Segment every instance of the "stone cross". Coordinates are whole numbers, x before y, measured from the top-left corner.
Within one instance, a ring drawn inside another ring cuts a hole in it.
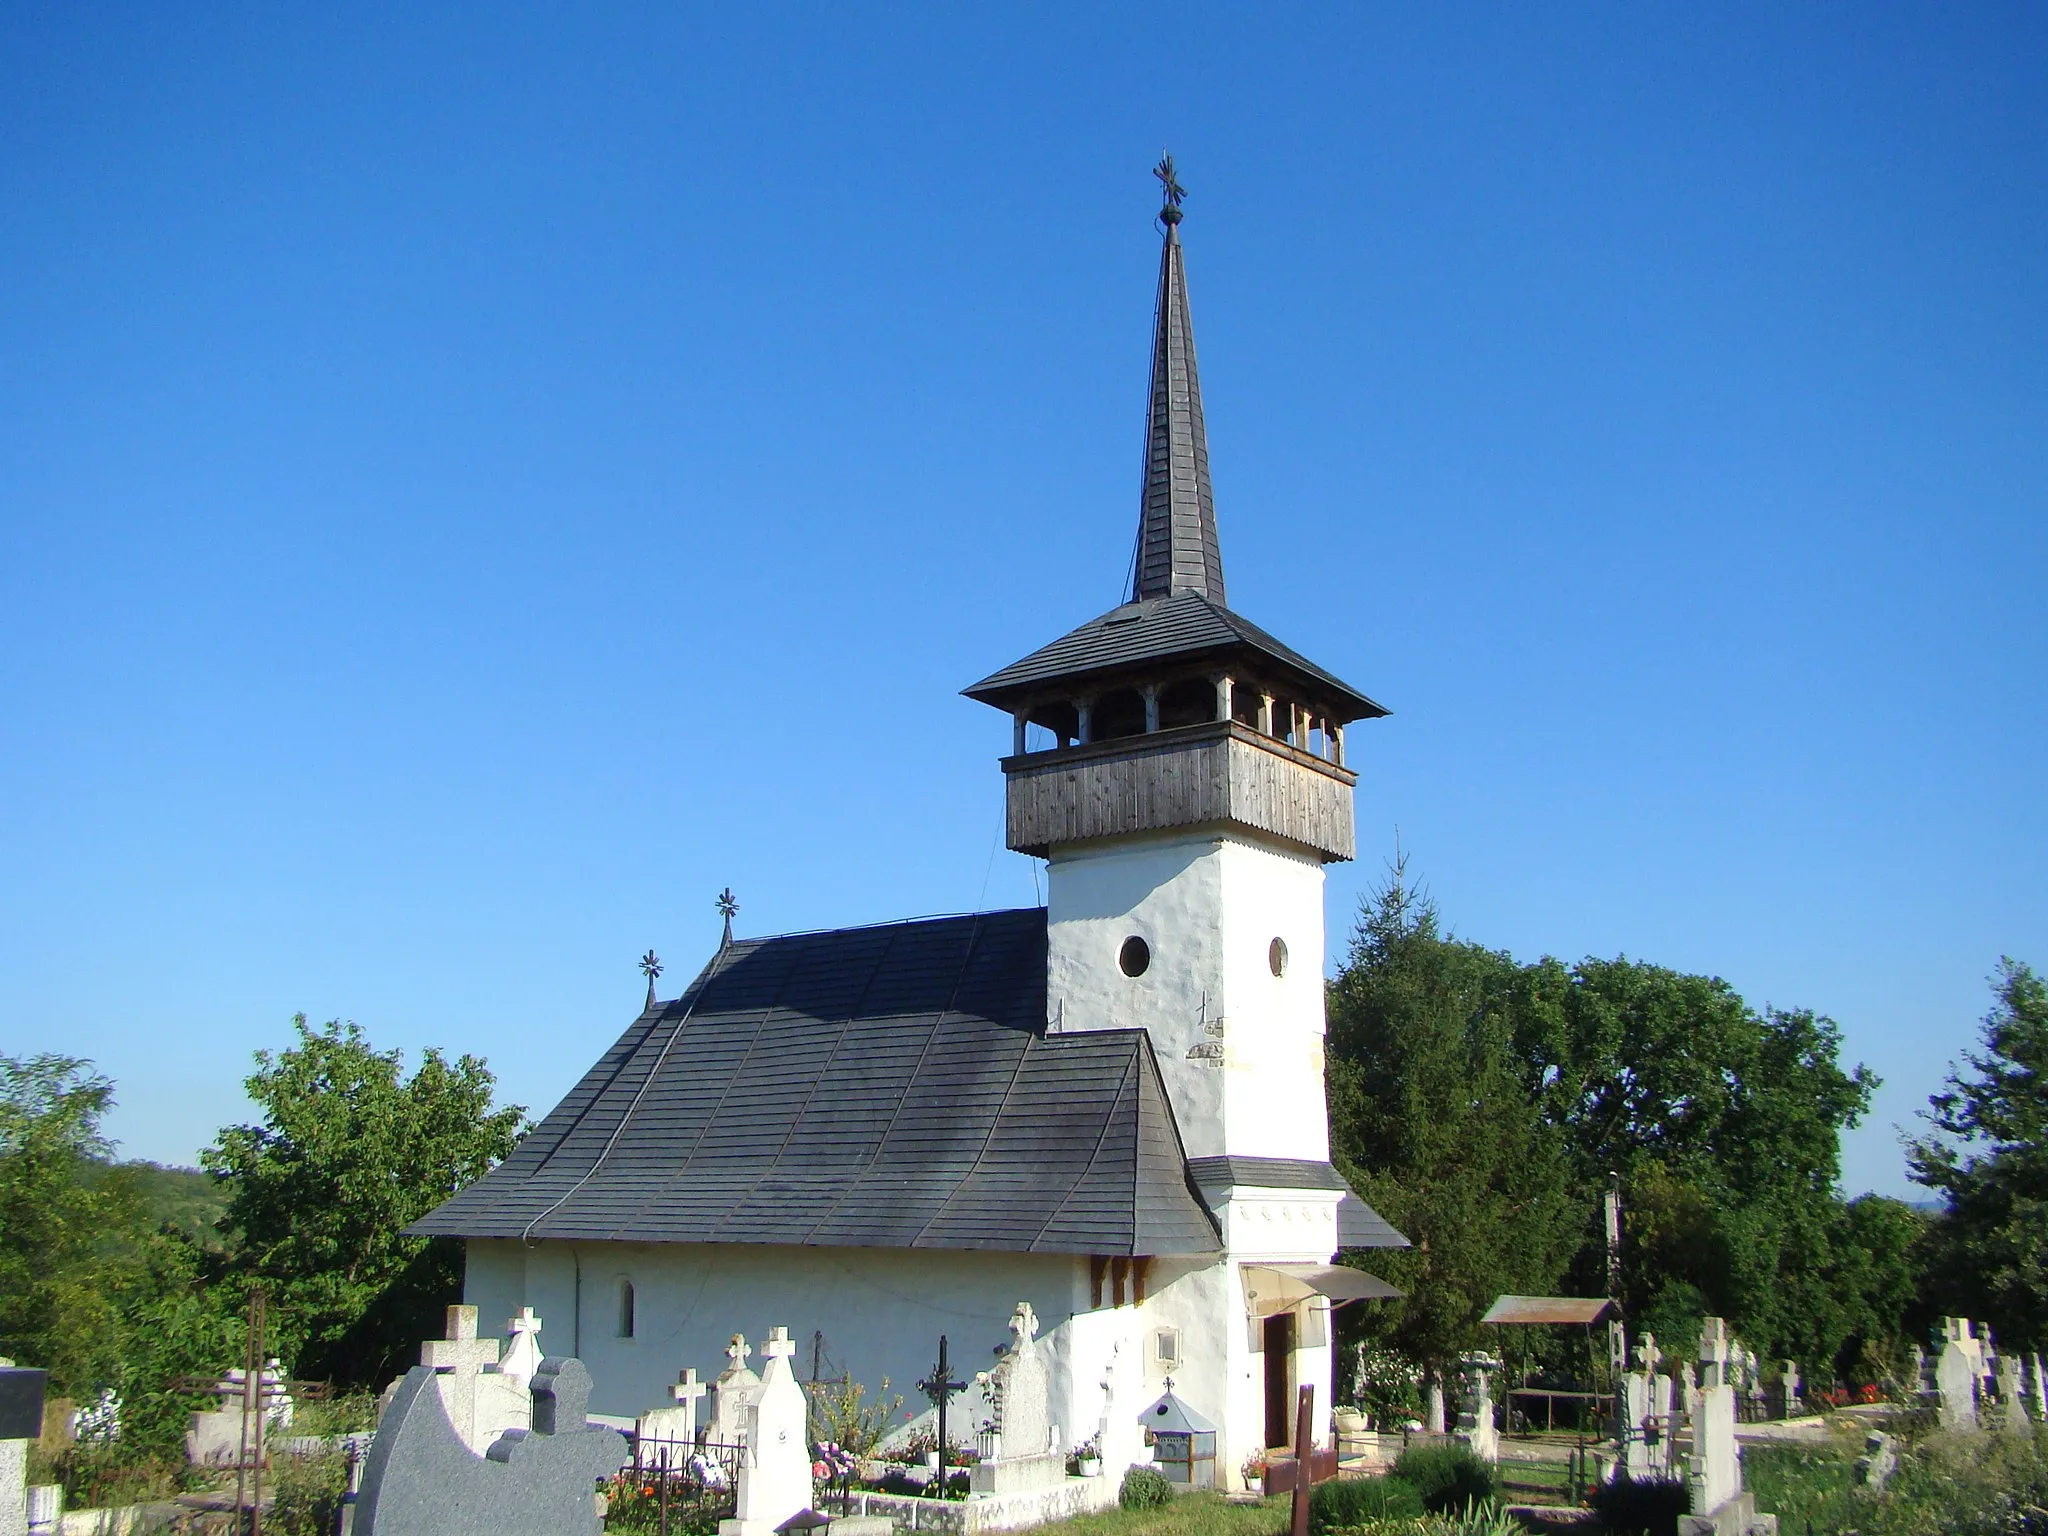
[[[2034,1415],[2038,1423],[2048,1424],[2048,1378],[2044,1378],[2042,1357],[2038,1352],[2030,1356],[2031,1399]]]
[[[1048,1373],[1036,1350],[1035,1338],[1039,1324],[1029,1300],[1017,1302],[1009,1323],[1013,1343],[1001,1369],[1003,1376],[1001,1431],[1005,1458],[1042,1456],[1052,1450],[1050,1384]]]
[[[520,1314],[508,1321],[507,1326],[512,1341],[499,1362],[499,1371],[520,1390],[526,1390],[539,1370],[543,1357],[537,1338],[543,1323],[530,1306],[522,1307]]]
[[[1800,1401],[1801,1378],[1797,1362],[1789,1358],[1780,1361],[1781,1373],[1780,1391],[1782,1417],[1791,1418],[1797,1412]]]
[[[658,1464],[665,1467],[680,1464],[695,1448],[697,1402],[708,1390],[693,1368],[685,1368],[669,1393],[676,1406],[654,1410],[641,1416],[637,1425],[637,1449],[642,1465]]]
[[[734,1334],[726,1351],[729,1363],[713,1385],[711,1435],[716,1444],[743,1444],[747,1435],[748,1411],[758,1395],[762,1381],[745,1363],[751,1353],[742,1334]]]
[[[452,1305],[446,1311],[446,1338],[422,1342],[420,1362],[435,1372],[435,1382],[456,1433],[473,1451],[477,1448],[476,1399],[477,1377],[499,1361],[500,1340],[478,1337],[478,1308],[468,1305]]]
[[[1730,1343],[1725,1322],[1721,1317],[1707,1317],[1703,1321],[1700,1343],[1700,1387],[1709,1388],[1729,1383],[1728,1365],[1730,1356]]]
[[[707,1393],[708,1387],[700,1381],[695,1368],[685,1368],[680,1375],[677,1384],[670,1388],[670,1394],[680,1409],[686,1413],[693,1429],[697,1401]]]
[[[1664,1355],[1656,1344],[1654,1333],[1645,1333],[1634,1351],[1638,1369],[1648,1375],[1655,1375]]]
[[[1691,1451],[1685,1469],[1692,1511],[1707,1516],[1741,1495],[1740,1457],[1736,1437],[1736,1389],[1729,1368],[1730,1359],[1739,1362],[1742,1348],[1729,1339],[1724,1320],[1711,1316],[1704,1320],[1701,1337],[1702,1377],[1697,1392],[1689,1396],[1688,1405]]]
[[[769,1536],[809,1509],[815,1493],[806,1433],[808,1402],[790,1364],[796,1346],[785,1327],[777,1326],[764,1344],[765,1367],[747,1417],[746,1450],[740,1461],[736,1495],[736,1517],[720,1522],[720,1536]]]

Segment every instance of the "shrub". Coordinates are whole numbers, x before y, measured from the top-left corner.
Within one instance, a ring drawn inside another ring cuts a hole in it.
[[[1126,1472],[1120,1488],[1119,1503],[1124,1509],[1145,1509],[1161,1507],[1172,1501],[1173,1485],[1160,1473],[1150,1468],[1133,1466]]]
[[[1427,1511],[1434,1513],[1457,1513],[1470,1506],[1493,1503],[1497,1497],[1496,1469],[1462,1445],[1430,1445],[1410,1447],[1399,1457],[1392,1471],[1395,1477],[1415,1488]]]
[[[326,1452],[305,1456],[286,1453],[274,1459],[274,1504],[263,1520],[264,1526],[287,1536],[333,1536],[339,1530],[341,1513],[348,1482],[347,1457],[337,1452]]]
[[[1678,1480],[1657,1478],[1632,1479],[1623,1473],[1612,1482],[1594,1487],[1588,1494],[1588,1502],[1608,1529],[1619,1532],[1645,1533],[1649,1536],[1674,1536],[1678,1518],[1689,1510],[1689,1498],[1685,1485]]]
[[[1395,1476],[1327,1481],[1316,1485],[1310,1493],[1310,1530],[1319,1536],[1325,1532],[1362,1525],[1371,1520],[1412,1518],[1425,1513],[1421,1496],[1413,1485]]]

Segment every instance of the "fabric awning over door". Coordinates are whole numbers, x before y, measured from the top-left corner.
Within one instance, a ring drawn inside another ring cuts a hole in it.
[[[1368,1272],[1345,1266],[1299,1264],[1245,1265],[1243,1273],[1248,1310],[1253,1317],[1268,1316],[1288,1309],[1313,1296],[1325,1296],[1334,1305],[1361,1300],[1400,1299],[1405,1293]]]

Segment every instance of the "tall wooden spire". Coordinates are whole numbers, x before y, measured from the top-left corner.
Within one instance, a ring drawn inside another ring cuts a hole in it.
[[[1183,253],[1178,234],[1183,196],[1170,154],[1154,169],[1164,192],[1159,217],[1165,229],[1157,294],[1142,502],[1131,599],[1137,601],[1191,590],[1222,606],[1225,594]]]

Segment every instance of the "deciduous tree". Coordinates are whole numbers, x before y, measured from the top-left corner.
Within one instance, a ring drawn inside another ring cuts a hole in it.
[[[234,1267],[245,1280],[262,1283],[273,1299],[280,1343],[300,1374],[374,1385],[406,1362],[418,1339],[437,1323],[436,1308],[460,1296],[460,1245],[402,1236],[402,1229],[507,1156],[525,1124],[523,1107],[492,1107],[493,1076],[481,1060],[467,1054],[452,1062],[431,1048],[408,1079],[399,1051],[375,1051],[356,1024],[332,1021],[316,1030],[300,1015],[293,1021],[298,1043],[280,1053],[259,1052],[246,1090],[263,1112],[263,1124],[225,1128],[203,1162],[232,1189],[225,1221],[237,1239]]]
[[[1993,980],[1996,1003],[1983,1022],[1983,1051],[1966,1056],[1969,1071],[1952,1070],[1944,1089],[1930,1099],[1929,1133],[1909,1143],[1909,1169],[1914,1180],[1943,1194],[1948,1205],[1929,1233],[1931,1293],[1940,1310],[1987,1319],[1999,1340],[2030,1349],[2048,1348],[2048,985],[2026,964],[2005,958]]]

